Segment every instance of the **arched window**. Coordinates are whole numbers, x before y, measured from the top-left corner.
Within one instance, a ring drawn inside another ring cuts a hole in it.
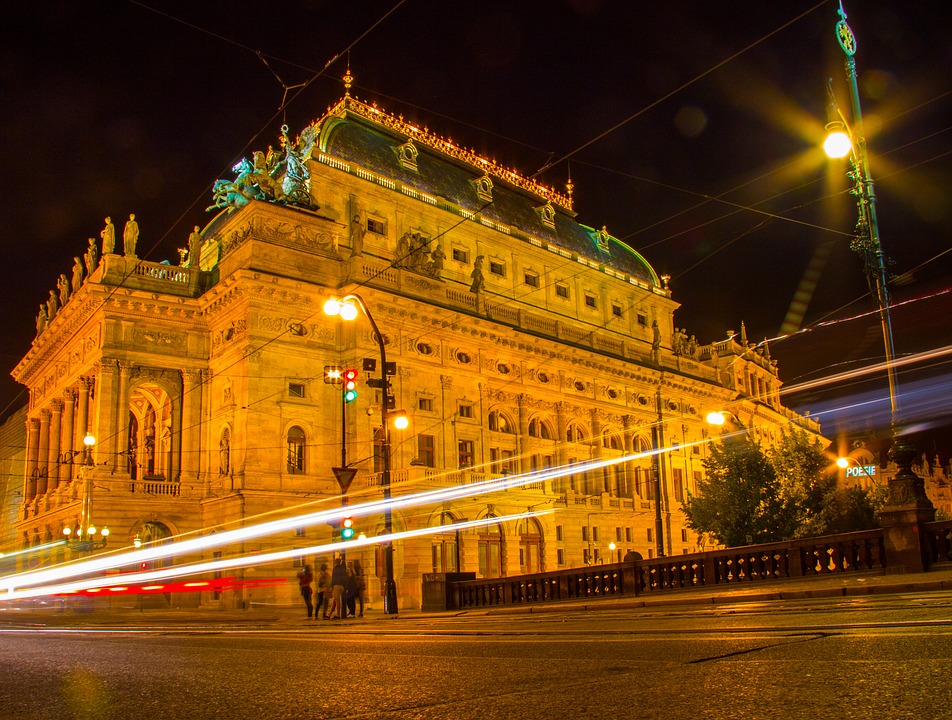
[[[545,420],[538,418],[534,418],[529,421],[528,432],[529,436],[531,437],[549,440],[553,439],[555,434],[552,429],[552,426]]]
[[[530,574],[543,572],[542,561],[542,532],[541,527],[535,519],[529,518],[521,528],[519,553],[520,557],[520,569],[523,574]]]
[[[569,442],[580,443],[585,441],[585,433],[581,426],[576,423],[570,423],[566,429],[566,440]]]
[[[502,576],[502,534],[499,525],[490,525],[479,528],[478,543],[479,576],[483,578],[493,578]]]
[[[291,474],[302,474],[306,471],[305,458],[306,437],[303,430],[297,426],[293,426],[288,430],[287,437],[287,472]]]
[[[606,430],[603,432],[602,441],[603,447],[616,450],[622,450],[620,435],[616,432],[611,430]]]
[[[432,571],[436,573],[449,572],[457,572],[459,555],[459,530],[453,529],[441,533],[437,533],[431,536]],[[441,513],[439,520],[439,526],[450,525],[456,521],[452,516],[446,513]]]
[[[489,413],[488,420],[489,430],[504,433],[515,434],[515,427],[511,419],[504,413],[498,410],[494,410]]]

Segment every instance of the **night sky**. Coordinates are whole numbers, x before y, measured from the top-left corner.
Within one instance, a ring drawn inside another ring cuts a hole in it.
[[[817,276],[803,326],[817,329],[769,345],[789,386],[882,359],[883,345],[876,318],[841,320],[872,310],[859,257],[848,246],[857,211],[847,190],[846,164],[827,161],[818,148],[827,114],[827,77],[846,116],[852,119],[842,53],[835,39],[836,2],[707,2],[563,0],[436,2],[431,0],[239,2],[18,3],[4,11],[5,42],[0,50],[0,141],[6,170],[2,195],[4,340],[0,354],[0,416],[26,402],[9,375],[34,338],[37,307],[111,214],[119,232],[130,211],[138,215],[140,256],[176,263],[192,225],[210,222],[211,185],[241,157],[274,144],[285,121],[293,135],[341,97],[347,60],[356,79],[353,94],[515,169],[563,191],[570,172],[579,221],[606,229],[641,252],[660,274],[669,274],[679,309],[675,322],[705,344],[745,325],[751,341],[777,337],[797,287],[811,266]],[[894,301],[912,301],[893,312],[898,356],[946,347],[952,340],[952,251],[952,204],[948,199],[952,169],[952,36],[940,1],[850,0],[845,9],[858,43],[857,64],[883,247],[892,264]],[[948,357],[906,366],[899,379],[932,400],[927,414],[911,391],[903,415],[916,430],[939,424],[919,441],[952,452]],[[885,424],[875,412],[835,410],[862,393],[885,396],[881,379],[792,394],[784,402],[820,413],[825,431]]]

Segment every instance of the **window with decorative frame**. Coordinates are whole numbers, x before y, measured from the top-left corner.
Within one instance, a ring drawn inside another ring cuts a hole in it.
[[[287,456],[287,472],[290,474],[303,474],[306,470],[306,436],[302,428],[294,426],[288,430],[286,438]]]

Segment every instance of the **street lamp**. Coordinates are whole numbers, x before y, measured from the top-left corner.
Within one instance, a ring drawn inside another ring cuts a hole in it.
[[[826,128],[832,132],[823,146],[832,157],[849,155],[852,169],[847,175],[855,183],[851,192],[857,199],[858,218],[855,237],[850,247],[862,257],[869,287],[876,299],[883,337],[890,408],[891,439],[890,458],[897,464],[897,474],[889,481],[889,500],[887,504],[891,506],[915,506],[924,510],[934,509],[926,496],[923,482],[910,468],[917,451],[900,437],[900,410],[886,265],[880,240],[876,207],[875,187],[870,171],[859,94],[855,60],[856,40],[847,22],[841,1],[838,12],[840,18],[835,27],[837,40],[846,58],[845,64],[850,90],[853,120],[852,128],[847,121],[834,98],[831,78],[829,82],[830,103],[837,116]]]
[[[75,528],[67,526],[62,529],[68,549],[81,552],[89,552],[104,547],[110,532],[107,526],[97,530],[92,516],[93,471],[94,465],[92,460],[91,451],[97,439],[88,432],[84,439],[84,462],[80,472],[84,482],[79,522]]]
[[[357,295],[352,293],[340,298],[333,297],[326,301],[323,307],[325,314],[340,317],[344,320],[351,321],[357,318],[361,309],[370,324],[379,349],[381,377],[381,461],[382,465],[381,482],[385,502],[391,499],[391,453],[388,418],[388,409],[387,366],[385,342],[373,317],[363,299]],[[393,567],[393,548],[392,541],[384,543],[385,584],[384,589],[384,614],[398,614],[398,599]],[[385,531],[388,536],[392,534],[392,512],[388,501],[385,506]]]

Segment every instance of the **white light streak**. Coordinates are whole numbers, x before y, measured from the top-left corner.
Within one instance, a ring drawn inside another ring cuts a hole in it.
[[[549,514],[551,509],[503,516],[488,517],[476,520],[397,532],[388,535],[334,543],[329,543],[262,554],[251,554],[238,557],[171,567],[146,572],[128,573],[121,576],[122,587],[143,583],[152,583],[177,577],[200,574],[228,569],[273,563],[307,554],[329,554],[392,541],[441,533],[451,530],[465,529]],[[5,593],[0,593],[0,600],[18,600],[49,595],[69,594],[85,590],[113,589],[118,578],[107,576],[16,590],[12,589]]]

